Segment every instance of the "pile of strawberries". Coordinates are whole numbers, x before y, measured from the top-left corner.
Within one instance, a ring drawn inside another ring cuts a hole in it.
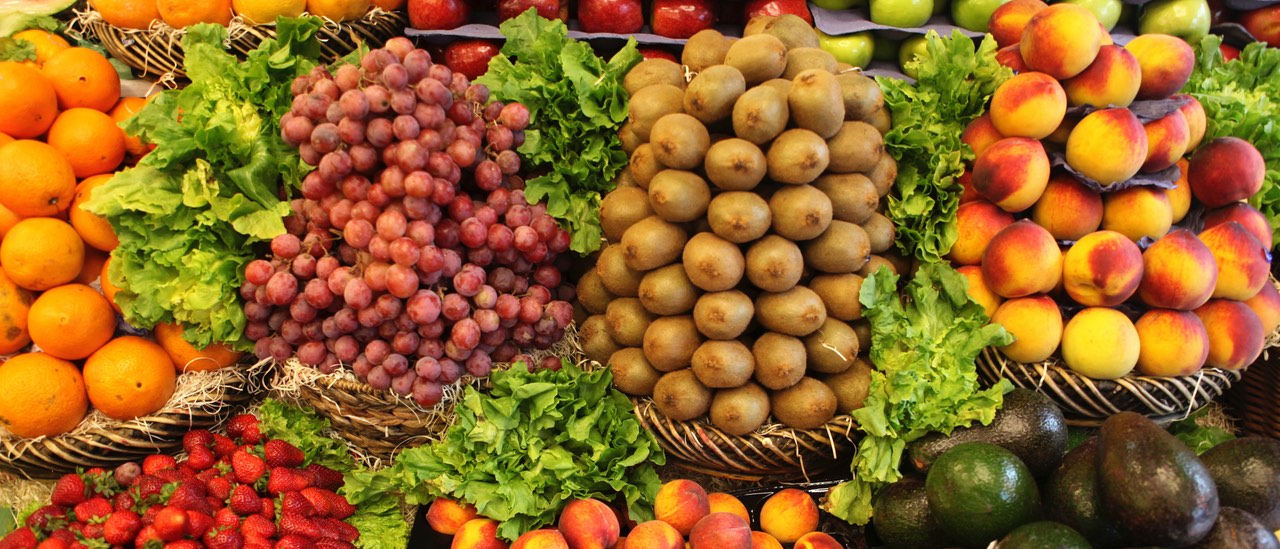
[[[25,525],[0,540],[0,549],[38,549],[130,547],[168,549],[236,549],[353,548],[359,533],[355,527],[343,521],[355,512],[355,507],[334,491],[343,485],[343,474],[319,464],[305,465],[304,453],[287,441],[263,438],[256,417],[244,413],[229,420],[226,436],[199,429],[187,433],[182,441],[187,457],[182,463],[167,455],[149,455],[141,463],[124,463],[111,472],[99,469],[64,476],[57,481],[49,504],[40,508],[25,519]]]

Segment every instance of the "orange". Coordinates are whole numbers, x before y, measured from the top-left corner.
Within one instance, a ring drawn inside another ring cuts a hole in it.
[[[109,271],[111,259],[109,255],[102,265],[99,279],[102,292],[113,308],[117,312],[122,312],[115,298],[116,294],[120,291],[119,287],[111,282],[109,275]]]
[[[26,347],[31,341],[28,329],[28,313],[35,296],[31,292],[16,285],[0,269],[0,354],[12,353]]]
[[[87,412],[88,404],[84,381],[79,370],[70,362],[39,352],[16,355],[0,365],[0,393],[6,397],[0,400],[0,424],[17,436],[28,438],[43,436],[54,436],[73,430],[81,421]]]
[[[91,198],[93,190],[109,181],[114,174],[102,174],[90,177],[82,181],[78,186],[69,211],[70,223],[86,244],[98,250],[109,252],[119,244],[119,240],[114,231],[109,221],[103,217],[83,209],[81,205]]]
[[[82,269],[73,282],[88,285],[99,279],[104,265],[110,255],[106,252],[91,248],[86,248]]]
[[[370,0],[307,0],[307,12],[313,15],[339,21],[357,20],[363,17],[369,10],[371,6]]]
[[[13,62],[0,62],[0,132],[17,139],[33,138],[42,135],[52,124],[57,114],[58,105],[55,89],[51,81],[38,70],[27,65]]]
[[[15,39],[26,41],[34,45],[37,65],[41,65],[56,53],[71,46],[65,39],[54,33],[41,29],[26,29],[10,36]]]
[[[0,148],[0,166],[4,167],[0,172],[0,203],[20,217],[53,216],[69,207],[74,195],[76,181],[73,168],[62,153],[57,149],[43,142],[25,139],[12,142]]]
[[[83,369],[83,373],[89,399],[98,410],[109,417],[119,420],[127,420],[153,413],[163,408],[175,390],[176,373],[172,361],[162,348],[151,340],[136,336],[123,336],[110,341],[86,360]]]
[[[58,52],[48,59],[42,67],[43,74],[52,82],[57,98],[59,108],[64,109],[83,107],[105,112],[115,105],[120,96],[120,77],[116,70],[104,56],[93,50],[80,47],[72,47]]]
[[[51,218],[28,218],[20,221],[13,226],[0,244],[0,263],[12,281],[23,288],[39,291],[46,290],[74,280],[82,269],[85,248],[82,240],[71,225],[63,221]]]
[[[125,135],[109,114],[93,109],[79,107],[65,110],[56,118],[47,135],[46,142],[61,151],[67,158],[76,177],[81,178],[112,172],[122,163],[126,152]]]
[[[259,24],[274,23],[277,17],[298,17],[306,8],[306,0],[232,0],[233,10],[250,24]]]
[[[122,97],[108,114],[119,125],[139,112],[149,99],[138,97]],[[129,156],[134,157],[142,156],[151,150],[154,146],[143,143],[139,137],[131,136],[125,133],[125,148]]]
[[[160,19],[160,14],[155,0],[90,0],[90,6],[98,12],[106,22],[116,27],[138,29],[148,29],[153,21]]]
[[[0,204],[0,239],[2,239],[17,222],[21,219],[15,214],[7,208]]]
[[[72,283],[49,289],[36,298],[30,308],[28,326],[33,343],[49,354],[69,360],[77,360],[87,357],[110,340],[114,333],[116,324],[115,313],[104,296],[88,285]]]
[[[0,147],[4,147],[3,146],[14,141],[14,138],[4,133],[0,132]]]
[[[200,1],[184,0],[157,0],[157,6],[161,19],[171,27],[180,28],[199,23],[213,23],[228,26],[233,16],[231,0],[204,0]]]
[[[197,349],[183,338],[183,327],[177,324],[159,323],[153,327],[153,334],[156,340],[164,349],[172,360],[176,369],[180,371],[203,371],[214,370],[234,364],[243,355],[221,344],[213,344],[203,349]]]

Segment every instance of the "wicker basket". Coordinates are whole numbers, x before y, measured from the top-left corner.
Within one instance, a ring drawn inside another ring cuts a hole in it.
[[[106,22],[97,12],[90,9],[78,12],[72,23],[73,29],[100,43],[114,57],[140,72],[142,76],[184,76],[181,42],[186,31],[173,28],[158,22],[148,29],[128,29],[115,27]],[[359,20],[339,23],[327,19],[318,33],[322,50],[322,59],[333,61],[355,50],[360,43],[379,48],[387,39],[401,35],[406,25],[406,19],[403,13],[375,9]],[[242,56],[255,49],[262,41],[276,36],[274,24],[256,25],[245,24],[237,17],[229,27],[228,50]]]
[[[1226,402],[1231,407],[1233,414],[1239,418],[1235,425],[1245,434],[1280,438],[1280,353],[1272,349],[1246,370],[1242,379],[1226,394]]]
[[[748,481],[811,479],[831,469],[852,455],[858,431],[854,419],[847,415],[837,415],[820,428],[806,430],[790,428],[780,424],[767,424],[753,433],[742,436],[730,435],[712,425],[704,418],[692,421],[675,421],[661,415],[652,399],[635,400],[635,412],[640,421],[655,437],[669,458],[678,462],[679,466],[712,476]]]

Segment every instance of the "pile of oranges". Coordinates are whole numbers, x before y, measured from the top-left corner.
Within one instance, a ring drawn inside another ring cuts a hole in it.
[[[402,8],[407,0],[204,0],[200,1],[182,0],[91,0],[90,5],[111,25],[122,28],[147,29],[156,21],[162,21],[172,28],[180,28],[199,23],[213,23],[227,26],[237,14],[248,24],[273,23],[278,16],[297,17],[304,12],[336,21],[347,21],[359,19],[374,7],[390,11]]]
[[[73,47],[56,34],[31,29],[16,36],[36,44],[37,58],[28,62],[0,62],[0,169],[0,355],[13,355],[0,366],[0,426],[20,437],[53,436],[76,428],[91,405],[110,418],[124,420],[152,413],[164,407],[174,392],[176,376],[183,370],[208,370],[234,363],[239,355],[219,346],[197,351],[182,339],[180,326],[157,327],[154,340],[130,335],[116,337],[118,307],[114,302],[115,285],[108,278],[109,252],[120,243],[108,221],[79,207],[120,168],[148,151],[147,145],[127,137],[117,124],[139,110],[146,100],[120,96],[120,77],[106,58],[93,50]],[[100,280],[101,292],[90,285]]]

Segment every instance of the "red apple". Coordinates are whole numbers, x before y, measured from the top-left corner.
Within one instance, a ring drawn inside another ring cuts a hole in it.
[[[466,23],[469,16],[469,5],[467,0],[408,0],[407,9],[411,28],[422,30],[446,30],[456,28]]]
[[[1255,39],[1262,41],[1273,47],[1280,47],[1280,4],[1274,4],[1244,13],[1240,19],[1240,23],[1246,28]]]
[[[653,14],[650,20],[653,33],[662,36],[670,38],[686,39],[699,31],[711,28],[716,20],[713,0],[653,0]]]
[[[577,9],[577,15],[582,31],[590,33],[603,33],[630,34],[639,31],[644,24],[643,11],[640,0],[578,0]]]
[[[568,2],[562,2],[558,0],[497,0],[497,13],[500,22],[516,17],[530,8],[535,8],[539,16],[548,19],[558,19],[568,22]]]
[[[793,14],[802,18],[810,25],[814,24],[811,13],[805,0],[750,0],[744,7],[744,21],[749,21],[756,16],[767,15],[776,16],[786,14]]]
[[[474,80],[485,73],[490,59],[499,53],[501,46],[497,41],[482,39],[467,39],[452,42],[445,49],[443,63],[454,72],[463,74],[470,80]]]
[[[638,51],[644,59],[651,59],[655,58],[666,59],[680,65],[680,60],[678,56],[667,49],[659,47],[648,46],[646,47],[639,47]]]

